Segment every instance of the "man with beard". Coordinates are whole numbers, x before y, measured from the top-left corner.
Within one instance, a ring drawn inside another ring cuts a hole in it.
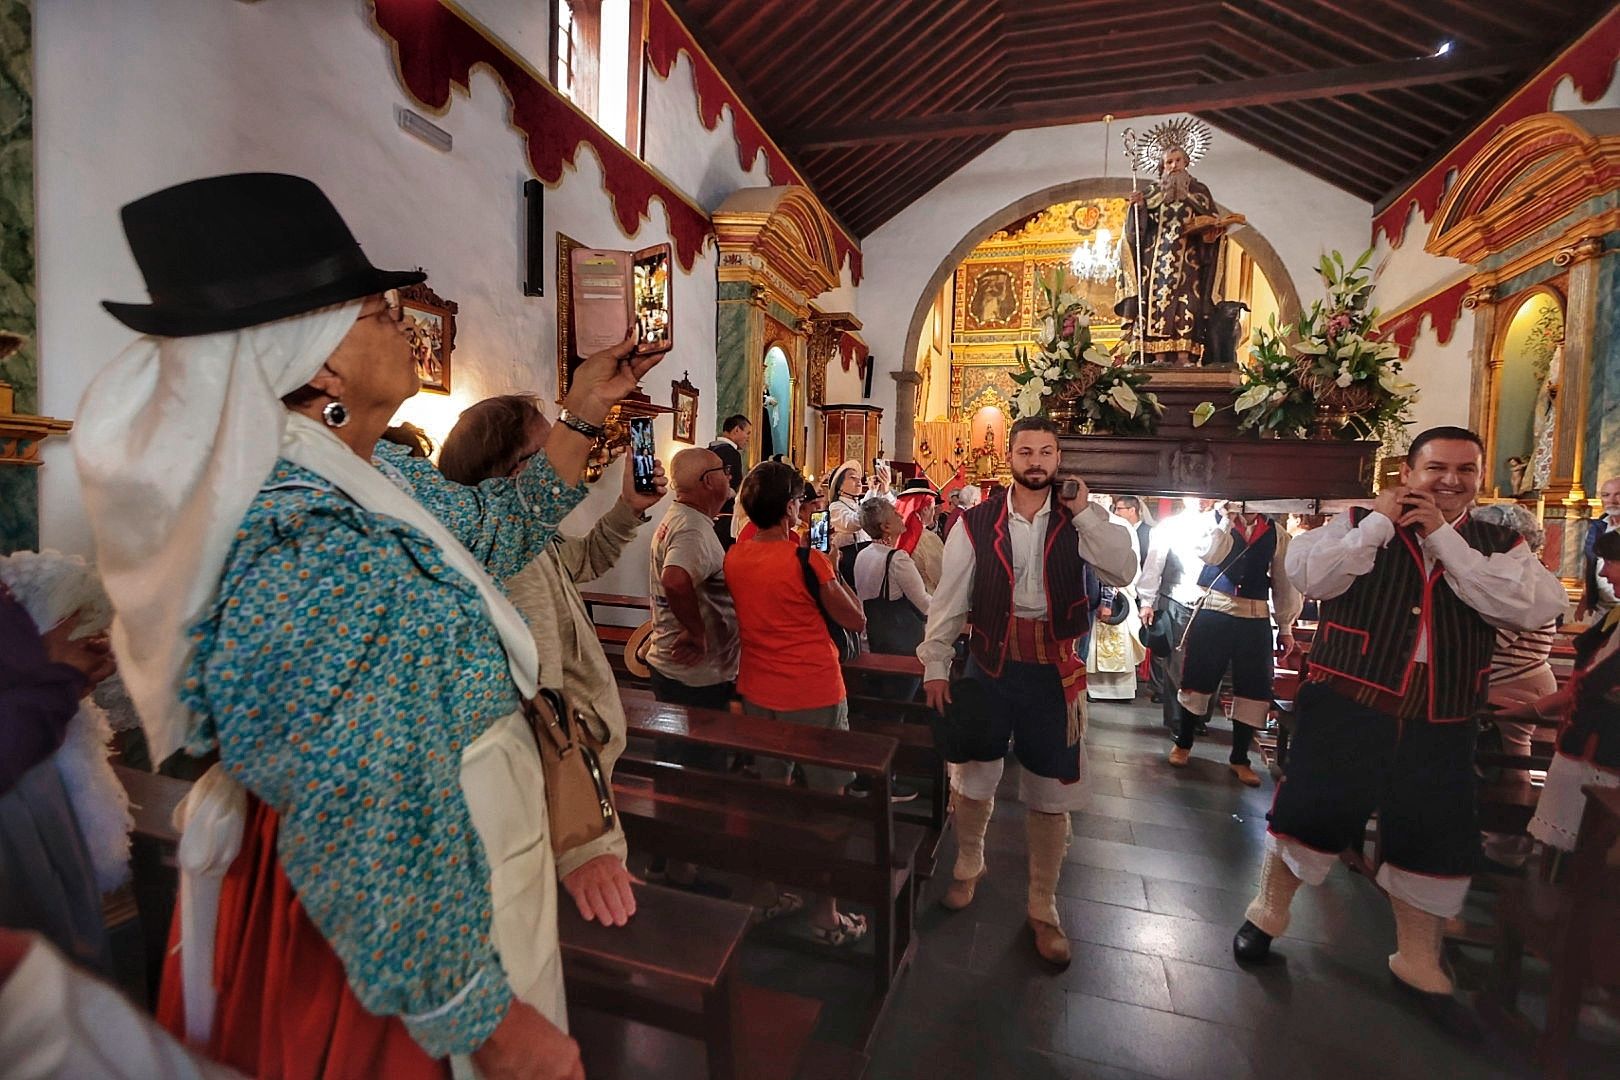
[[[1012,425],[1010,447],[1011,487],[964,513],[946,543],[939,587],[931,601],[926,636],[916,653],[925,666],[924,687],[929,706],[944,712],[956,694],[981,729],[972,752],[956,763],[953,782],[958,852],[951,884],[942,902],[951,911],[967,907],[984,872],[984,838],[1010,742],[1023,768],[1019,794],[1027,809],[1028,919],[1040,957],[1060,967],[1069,964],[1070,950],[1054,903],[1070,833],[1068,812],[1079,808],[1084,792],[1085,669],[1075,645],[1089,631],[1090,613],[1086,595],[1087,566],[1105,583],[1124,587],[1136,576],[1137,562],[1127,528],[1110,522],[1106,509],[1090,504],[1085,483],[1068,499],[1053,487],[1060,458],[1056,428],[1042,417],[1024,417]],[[949,679],[954,643],[971,614],[972,629],[966,678],[953,687]]]
[[[1400,484],[1381,491],[1372,510],[1354,509],[1295,539],[1286,555],[1286,574],[1305,594],[1321,601],[1320,628],[1310,656],[1310,680],[1301,690],[1287,773],[1273,803],[1259,892],[1232,944],[1240,963],[1265,959],[1272,939],[1287,929],[1291,899],[1301,883],[1320,884],[1343,850],[1360,850],[1367,820],[1375,810],[1381,819],[1382,845],[1376,880],[1390,898],[1396,921],[1397,951],[1388,960],[1393,978],[1430,1017],[1461,1036],[1478,1036],[1469,1013],[1452,998],[1453,982],[1441,963],[1442,924],[1462,908],[1478,846],[1474,793],[1474,711],[1484,702],[1496,628],[1520,631],[1546,625],[1567,605],[1563,587],[1515,531],[1471,517],[1484,455],[1479,437],[1464,428],[1440,427],[1418,434],[1401,469]]]
[[[1182,146],[1170,145],[1162,155],[1159,181],[1145,193],[1132,192],[1121,250],[1121,298],[1113,310],[1128,321],[1123,335],[1140,354],[1135,362],[1192,366],[1202,359],[1225,245],[1224,232],[1207,228],[1219,212],[1209,188],[1189,173],[1190,156]]]

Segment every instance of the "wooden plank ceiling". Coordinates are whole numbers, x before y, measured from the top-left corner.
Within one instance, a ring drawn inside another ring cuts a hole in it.
[[[1192,111],[1213,125],[1371,202],[1389,197],[1612,4],[1605,0],[929,0],[674,0],[677,11],[832,212],[859,236],[866,236],[1011,130],[1101,119],[1102,114],[1131,115]],[[1075,149],[1077,176],[1101,171],[1101,142]],[[1445,56],[1431,56],[1445,41],[1452,44]],[[1115,146],[1110,171],[1124,163]]]

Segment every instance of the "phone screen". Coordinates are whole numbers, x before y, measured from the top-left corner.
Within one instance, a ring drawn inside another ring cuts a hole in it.
[[[830,537],[829,512],[825,510],[811,512],[810,521],[810,547],[825,552],[830,552]]]
[[[667,250],[659,250],[635,261],[633,269],[634,283],[634,310],[638,334],[638,349],[649,352],[668,347],[671,333],[670,276],[670,262]]]
[[[637,416],[629,419],[631,464],[633,471],[634,490],[639,493],[650,494],[656,491],[655,469],[656,465],[656,452],[653,433],[653,421],[651,417]]]

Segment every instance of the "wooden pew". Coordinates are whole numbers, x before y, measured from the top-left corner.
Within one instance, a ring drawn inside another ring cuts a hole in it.
[[[949,785],[945,763],[934,746],[928,706],[921,702],[903,702],[852,694],[848,698],[850,729],[856,731],[895,738],[897,745],[894,763],[895,774],[922,782],[927,795],[921,815],[912,812],[909,804],[895,804],[896,819],[921,825],[927,830],[917,856],[916,873],[921,880],[928,880],[934,874],[939,846],[948,825]]]
[[[637,913],[626,927],[612,928],[585,921],[565,894],[558,897],[558,926],[568,1002],[701,1040],[706,1048],[709,1076],[718,1080],[738,1079],[735,961],[749,924],[750,910],[744,905],[648,885],[636,884]],[[191,789],[191,782],[116,765],[113,769],[128,792],[137,835],[151,838],[167,846],[165,864],[173,866],[173,849],[181,837],[171,821],[173,810]]]
[[[732,713],[659,703],[648,693],[624,688],[621,693],[631,735],[769,757],[853,772],[870,780],[871,793],[863,799],[624,756],[614,771],[619,811],[632,847],[759,879],[803,888],[871,906],[876,1000],[867,1033],[875,1026],[894,980],[911,959],[916,855],[925,831],[920,827],[894,821],[889,800],[890,778],[898,743],[893,738],[810,727]]]
[[[645,616],[651,610],[649,597],[645,596],[589,591],[582,590],[580,594],[586,605],[587,612],[594,622],[597,618],[597,608],[619,609],[635,611]]]

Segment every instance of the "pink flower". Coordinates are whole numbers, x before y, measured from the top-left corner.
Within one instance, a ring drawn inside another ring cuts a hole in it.
[[[1072,338],[1078,326],[1078,322],[1077,317],[1073,314],[1066,316],[1063,322],[1061,332],[1062,337],[1067,339]]]

